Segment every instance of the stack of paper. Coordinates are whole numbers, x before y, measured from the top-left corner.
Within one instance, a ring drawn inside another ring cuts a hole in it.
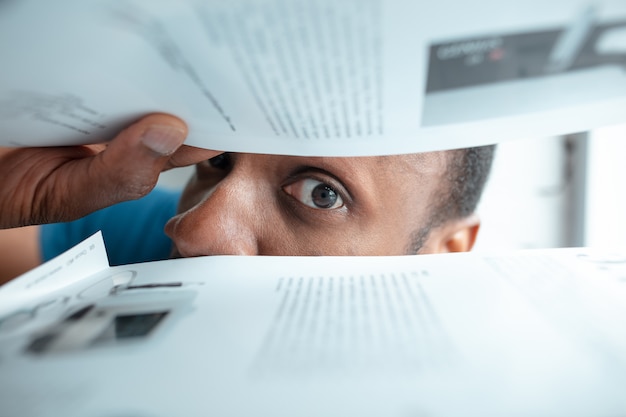
[[[204,416],[208,415],[337,416],[620,416],[626,411],[626,257],[626,249],[596,252],[589,249],[560,249],[496,255],[461,254],[394,257],[201,257],[108,268],[99,234],[62,256],[0,289],[0,402],[4,416]]]

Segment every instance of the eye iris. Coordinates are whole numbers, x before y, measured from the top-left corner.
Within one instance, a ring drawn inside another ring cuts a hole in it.
[[[326,184],[320,184],[312,190],[312,200],[315,205],[321,208],[330,208],[336,203],[337,199],[337,195],[335,191]]]

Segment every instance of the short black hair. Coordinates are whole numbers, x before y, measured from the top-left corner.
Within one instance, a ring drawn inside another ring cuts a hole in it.
[[[451,155],[448,161],[445,178],[447,193],[444,194],[437,212],[433,214],[439,218],[439,224],[446,221],[464,218],[474,213],[479,202],[491,168],[495,151],[495,145],[467,148],[450,151]]]
[[[447,151],[448,157],[446,168],[442,180],[441,192],[434,200],[430,208],[430,218],[427,225],[413,234],[410,247],[410,253],[416,253],[421,249],[431,230],[452,220],[462,219],[469,216],[475,212],[490,172],[496,148],[495,144],[486,146],[458,149]]]

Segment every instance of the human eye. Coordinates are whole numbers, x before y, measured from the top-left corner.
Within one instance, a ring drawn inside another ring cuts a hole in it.
[[[312,208],[321,209],[335,209],[343,207],[344,203],[340,194],[330,185],[321,181],[311,178],[304,178],[284,186],[283,189],[286,193],[302,203]]]
[[[223,153],[211,158],[196,164],[196,175],[198,180],[212,182],[219,181],[229,174],[233,166],[233,158],[231,154],[227,153]]]
[[[207,161],[208,165],[215,169],[222,170],[226,170],[230,169],[232,164],[231,157],[230,153],[222,153],[208,160]]]

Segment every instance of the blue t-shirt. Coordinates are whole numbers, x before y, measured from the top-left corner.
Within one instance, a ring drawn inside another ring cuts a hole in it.
[[[109,258],[110,265],[118,265],[166,259],[168,258],[171,250],[171,241],[165,234],[163,230],[165,224],[176,212],[177,204],[180,197],[180,192],[155,189],[148,195],[138,200],[121,203],[98,211],[78,220],[70,222],[50,224],[41,226],[40,243],[42,258],[46,261],[60,254],[101,229]]]

